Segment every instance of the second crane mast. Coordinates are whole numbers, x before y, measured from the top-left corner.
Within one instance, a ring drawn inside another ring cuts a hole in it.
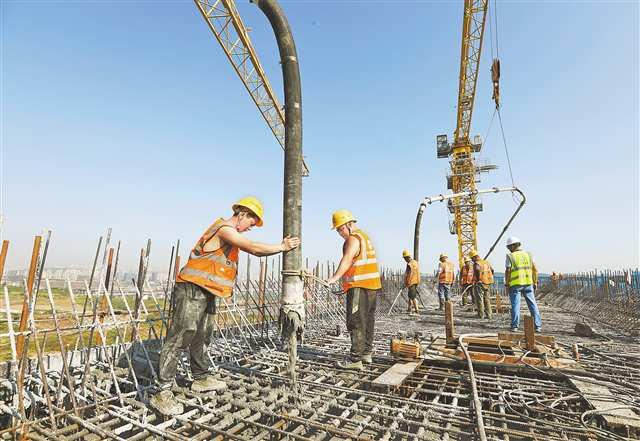
[[[462,267],[464,257],[468,256],[471,249],[477,248],[477,212],[482,210],[482,205],[477,202],[476,187],[476,174],[494,168],[490,166],[480,167],[475,164],[474,153],[480,151],[482,144],[480,137],[476,137],[473,141],[469,138],[483,38],[488,5],[488,0],[464,0],[464,10],[457,112],[457,121],[453,143],[449,143],[446,135],[437,135],[437,158],[450,158],[451,175],[447,177],[447,186],[455,193],[470,192],[467,196],[460,197],[450,200],[449,209],[455,216],[450,228],[451,233],[458,236],[459,265]]]

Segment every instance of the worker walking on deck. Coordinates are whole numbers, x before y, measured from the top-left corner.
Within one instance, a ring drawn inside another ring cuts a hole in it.
[[[464,257],[464,265],[461,269],[460,273],[459,282],[462,293],[462,304],[463,306],[467,304],[467,298],[471,299],[470,303],[473,303],[473,261],[468,257]]]
[[[521,249],[521,241],[516,237],[509,237],[506,243],[509,252],[506,257],[505,284],[508,289],[511,305],[511,331],[518,331],[520,320],[520,296],[523,295],[527,303],[528,308],[534,320],[534,324],[536,332],[541,332],[541,316],[535,298],[535,290],[537,287],[537,269],[531,254]]]
[[[485,260],[481,259],[476,250],[471,250],[469,254],[473,262],[473,270],[474,298],[475,304],[479,318],[483,318],[492,319],[492,309],[489,292],[491,285],[493,285],[494,281],[493,277],[494,271],[490,264]]]
[[[448,259],[447,253],[442,253],[439,257],[438,278],[438,286],[439,308],[441,311],[444,306],[444,301],[448,301],[450,298],[450,293],[451,287],[454,281],[454,266]]]
[[[404,279],[404,287],[407,288],[408,304],[407,312],[411,313],[414,308],[416,313],[420,313],[417,302],[418,291],[417,289],[420,282],[420,275],[418,263],[416,260],[412,259],[411,255],[408,250],[404,250],[402,256],[407,264]]]
[[[341,260],[334,274],[326,282],[331,284],[341,280],[342,286],[342,293],[347,292],[346,311],[346,321],[351,340],[350,362],[338,364],[340,368],[358,370],[363,370],[363,363],[372,363],[372,358],[375,314],[377,299],[377,292],[381,287],[381,281],[377,263],[375,250],[367,234],[355,226],[356,220],[350,211],[342,209],[333,213],[332,218],[333,227],[344,240]]]
[[[191,389],[197,392],[225,389],[226,385],[211,374],[207,349],[212,337],[217,298],[231,298],[236,276],[240,249],[256,256],[268,256],[296,248],[301,243],[298,238],[285,237],[280,244],[265,244],[251,241],[240,234],[263,225],[263,208],[261,202],[253,197],[245,197],[232,206],[233,215],[227,219],[219,218],[205,231],[192,250],[188,261],[177,276],[172,295],[175,306],[173,317],[160,356],[158,378],[158,392],[151,397],[149,403],[153,408],[165,415],[175,415],[183,413],[183,405],[177,401],[171,390],[183,349],[189,350],[191,371],[194,378]]]

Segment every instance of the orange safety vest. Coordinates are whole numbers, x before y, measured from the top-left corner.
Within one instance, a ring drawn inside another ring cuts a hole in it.
[[[419,285],[420,281],[420,276],[418,264],[417,260],[410,260],[407,265],[407,269],[405,273],[405,286]]]
[[[494,283],[493,275],[491,265],[485,260],[480,259],[475,262],[479,265],[479,282],[485,285],[490,285]],[[474,276],[474,282],[478,282],[477,281]]]
[[[439,272],[438,279],[439,283],[444,284],[452,284],[454,280],[454,267],[452,263],[448,261],[440,262],[440,267],[442,271]]]
[[[204,251],[205,244],[216,235],[222,226],[223,219],[221,217],[205,231],[192,250],[187,264],[183,267],[176,279],[177,282],[191,282],[207,290],[217,296],[226,298],[231,297],[237,273],[239,253],[238,247],[226,244],[213,251]]]
[[[378,269],[375,250],[368,236],[362,231],[357,229],[350,234],[357,238],[360,244],[360,249],[359,253],[355,258],[352,265],[347,271],[341,279],[343,291],[346,291],[352,288],[358,287],[370,290],[376,290],[382,288],[380,274]]]
[[[473,266],[470,267],[466,265],[464,265],[461,271],[461,275],[460,280],[462,284],[469,284],[473,283],[474,274],[473,270]]]

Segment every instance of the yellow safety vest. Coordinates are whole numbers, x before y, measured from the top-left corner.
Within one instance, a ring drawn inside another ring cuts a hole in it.
[[[523,286],[527,286],[533,284],[532,259],[529,253],[524,251],[519,250],[508,254],[508,257],[511,263],[509,285],[512,286],[518,285]]]
[[[474,266],[469,266],[465,264],[462,268],[460,278],[460,282],[463,284],[469,284],[473,283],[474,274],[473,267]]]
[[[375,250],[368,237],[363,231],[356,229],[351,235],[357,238],[360,244],[360,250],[358,255],[354,260],[352,265],[342,278],[342,287],[344,292],[354,287],[358,287],[370,290],[376,290],[381,288],[381,282],[380,275],[377,264],[376,254]]]
[[[475,280],[475,273],[474,276],[474,282],[479,282],[485,285],[490,285],[494,283],[493,275],[490,264],[484,260],[480,259],[476,262],[479,266],[479,280]]]
[[[221,218],[208,228],[193,248],[187,263],[182,269],[176,279],[177,282],[191,282],[207,290],[218,297],[229,298],[232,294],[237,273],[239,249],[233,245],[226,244],[213,251],[204,251],[204,245],[218,233],[223,224],[223,219]]]
[[[438,280],[440,284],[452,284],[454,280],[455,275],[454,274],[454,267],[452,263],[448,261],[440,262],[440,267],[442,271],[439,273]]]
[[[419,285],[420,281],[420,276],[418,264],[417,260],[410,260],[407,265],[407,269],[405,275],[405,286]]]

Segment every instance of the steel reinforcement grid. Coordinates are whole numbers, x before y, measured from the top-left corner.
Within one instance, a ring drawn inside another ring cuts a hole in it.
[[[156,414],[147,405],[156,377],[159,351],[171,319],[171,275],[164,284],[152,284],[143,277],[149,260],[147,251],[139,282],[123,283],[107,275],[108,258],[93,284],[86,280],[81,288],[67,279],[64,288],[52,288],[52,281],[45,277],[33,297],[23,288],[22,298],[27,300],[27,323],[20,329],[15,291],[3,286],[2,314],[6,317],[0,332],[2,355],[0,394],[0,439],[68,440],[129,439],[209,440],[213,439],[382,440],[574,440],[637,439],[638,434],[631,426],[613,424],[576,385],[576,381],[607,389],[598,399],[607,401],[615,394],[615,405],[637,413],[640,393],[640,361],[611,342],[582,351],[580,372],[522,365],[475,363],[472,373],[463,361],[427,355],[400,386],[382,392],[372,386],[373,381],[398,362],[389,353],[389,340],[400,332],[419,334],[423,328],[418,322],[407,325],[390,307],[403,311],[407,305],[405,295],[399,295],[402,273],[384,270],[384,288],[379,296],[373,361],[363,372],[352,372],[337,366],[351,346],[346,330],[343,298],[308,278],[306,285],[306,336],[298,352],[298,385],[289,384],[287,351],[278,334],[280,277],[262,261],[258,278],[239,281],[232,299],[222,300],[217,313],[215,334],[208,351],[216,376],[227,383],[226,391],[197,393],[190,390],[191,377],[186,356],[182,358],[173,391],[186,410],[170,419]],[[310,271],[321,277],[330,271],[329,265],[316,264]],[[421,291],[433,294],[434,287],[426,280]],[[474,410],[477,393],[481,421]]]

